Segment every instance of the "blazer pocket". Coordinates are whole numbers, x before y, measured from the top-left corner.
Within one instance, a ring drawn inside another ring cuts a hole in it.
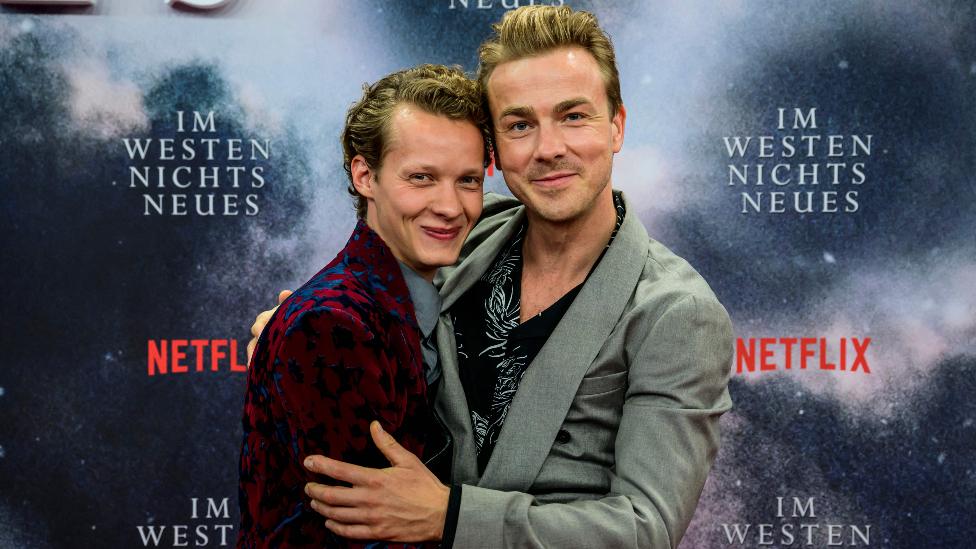
[[[576,395],[593,395],[611,392],[623,388],[627,387],[627,371],[623,371],[601,376],[593,377],[584,377],[581,381]]]

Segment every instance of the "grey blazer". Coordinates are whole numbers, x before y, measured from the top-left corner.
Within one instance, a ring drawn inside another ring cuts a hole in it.
[[[718,419],[732,405],[727,390],[733,346],[731,324],[727,313],[701,276],[689,264],[649,237],[631,206],[613,243],[523,377],[483,476],[478,475],[471,420],[459,376],[453,325],[446,311],[481,276],[524,218],[524,208],[514,199],[488,194],[485,198],[485,213],[467,241],[459,265],[442,270],[444,301],[437,332],[444,379],[435,406],[455,438],[452,478],[463,487],[454,547],[623,548],[676,548],[694,512],[719,442]]]

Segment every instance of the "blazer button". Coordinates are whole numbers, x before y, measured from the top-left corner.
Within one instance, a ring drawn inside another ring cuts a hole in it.
[[[560,444],[565,444],[569,442],[571,438],[571,436],[569,432],[565,430],[559,430],[556,437],[555,441]]]

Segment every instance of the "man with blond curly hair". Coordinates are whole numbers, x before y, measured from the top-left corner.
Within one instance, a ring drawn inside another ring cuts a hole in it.
[[[326,529],[304,491],[305,483],[318,479],[301,465],[306,455],[319,454],[363,466],[382,467],[385,458],[370,441],[369,428],[372,421],[401,441],[404,449],[424,458],[436,470],[437,456],[445,454],[450,439],[433,416],[431,392],[440,376],[437,356],[430,341],[441,301],[431,281],[438,267],[455,264],[463,241],[481,214],[484,170],[488,158],[484,115],[477,86],[457,68],[424,65],[390,74],[364,90],[363,98],[349,110],[343,135],[344,162],[359,220],[344,249],[325,267],[282,303],[257,342],[249,370],[243,421],[244,435],[240,464],[241,523],[237,547],[365,547],[365,542],[346,539]]]

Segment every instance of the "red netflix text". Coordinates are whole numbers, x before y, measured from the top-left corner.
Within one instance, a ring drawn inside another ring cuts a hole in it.
[[[192,372],[215,372],[220,371],[247,372],[247,360],[243,355],[244,347],[239,348],[238,341],[234,339],[175,339],[147,340],[147,359],[148,375],[181,374]]]
[[[811,369],[842,371],[870,374],[867,353],[872,338],[847,338],[782,337],[778,338],[738,338],[736,346],[736,373],[766,372],[780,370],[798,369],[802,370]]]

